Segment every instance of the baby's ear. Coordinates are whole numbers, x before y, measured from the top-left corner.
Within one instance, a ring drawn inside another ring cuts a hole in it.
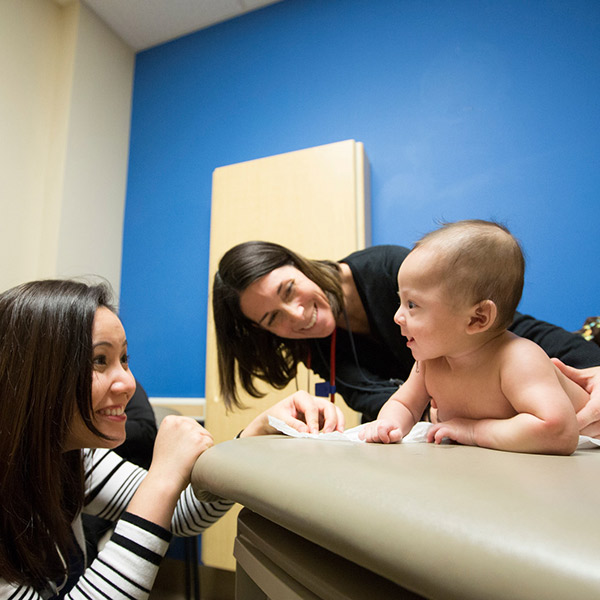
[[[467,333],[472,334],[481,333],[490,329],[496,320],[497,314],[497,305],[491,300],[487,299],[476,304],[472,307],[468,326],[467,327]]]

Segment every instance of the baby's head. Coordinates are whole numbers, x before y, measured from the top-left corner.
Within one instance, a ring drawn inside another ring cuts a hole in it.
[[[426,235],[414,245],[413,252],[424,250],[432,253],[431,274],[446,288],[448,301],[454,305],[467,303],[473,305],[488,299],[493,301],[497,308],[497,317],[493,326],[494,330],[506,328],[511,324],[523,291],[525,262],[522,250],[518,242],[503,225],[493,222],[478,220],[465,220],[452,223],[445,223],[438,229]]]

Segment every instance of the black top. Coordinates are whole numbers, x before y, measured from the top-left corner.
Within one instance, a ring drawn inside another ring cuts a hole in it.
[[[407,340],[392,319],[399,305],[397,278],[398,269],[410,250],[399,246],[382,245],[355,252],[340,261],[347,264],[350,268],[370,325],[371,335],[364,335],[351,333],[338,327],[336,349],[336,390],[351,408],[363,414],[363,421],[374,420],[385,402],[408,376],[414,362],[412,354],[406,345]],[[580,336],[527,315],[516,313],[513,323],[509,329],[516,334],[538,343],[550,356],[559,358],[565,363],[578,368],[600,365],[600,347],[585,340]],[[311,340],[312,370],[328,381],[329,375],[330,338]]]
[[[153,453],[154,443],[157,433],[157,427],[155,415],[146,392],[140,383],[136,379],[136,390],[126,407],[127,420],[125,425],[126,433],[126,441],[115,449],[115,452],[127,460],[147,470],[150,466]]]

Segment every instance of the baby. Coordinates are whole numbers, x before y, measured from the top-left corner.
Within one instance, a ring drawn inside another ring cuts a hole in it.
[[[406,382],[393,394],[380,411],[377,420],[366,425],[360,436],[368,442],[392,443],[400,441],[420,418],[429,403],[437,412],[437,422],[428,432],[428,441],[440,443],[444,437],[459,443],[509,451],[569,455],[577,448],[579,434],[576,413],[590,400],[587,392],[561,374],[540,347],[507,331],[521,297],[524,277],[524,258],[519,244],[505,227],[492,222],[473,220],[447,224],[422,238],[404,261],[398,273],[400,306],[393,320],[399,325],[416,362]]]

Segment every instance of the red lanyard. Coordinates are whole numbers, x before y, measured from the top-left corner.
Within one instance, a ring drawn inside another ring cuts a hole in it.
[[[336,351],[336,343],[337,327],[332,334],[330,348],[330,400],[333,404],[335,401],[335,393],[336,389],[335,382]]]
[[[329,396],[332,403],[335,403],[335,392],[336,394],[335,377],[336,351],[336,340],[337,328],[335,328],[331,336],[330,353],[330,382],[315,383],[315,396]],[[307,368],[311,370],[312,356],[310,349],[309,352],[306,363]]]

